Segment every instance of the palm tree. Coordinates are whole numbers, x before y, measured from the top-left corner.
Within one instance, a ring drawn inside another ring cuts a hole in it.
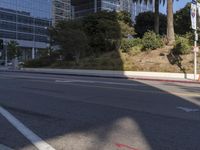
[[[159,23],[160,25],[159,18],[159,3],[160,5],[159,0],[155,0],[154,5],[155,10],[154,15],[154,29],[155,33],[159,34]]]
[[[168,45],[172,45],[174,43],[175,39],[174,29],[174,25],[173,10],[173,0],[167,0],[167,35]]]
[[[164,5],[166,1],[167,1],[167,36],[168,44],[171,45],[173,44],[175,40],[174,27],[173,10],[173,1],[175,0],[137,0],[133,0],[133,2],[138,2],[143,3],[141,2],[149,3],[147,2],[152,3],[154,3],[155,10],[154,14],[155,12],[154,19],[154,29],[155,33],[159,34],[159,7],[160,3],[164,3],[162,4]]]

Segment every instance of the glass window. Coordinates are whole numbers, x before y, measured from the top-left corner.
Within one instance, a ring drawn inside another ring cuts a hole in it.
[[[48,31],[47,33],[47,29],[43,28],[36,27],[35,29],[35,33],[38,34],[43,35],[47,35]]]
[[[9,13],[0,11],[0,20],[12,21],[16,21],[16,15],[14,14]]]
[[[8,22],[2,21],[0,21],[0,29],[8,30],[15,31],[16,31],[16,25],[17,24]]]
[[[29,17],[25,16],[18,15],[17,17],[17,21],[20,23],[29,24],[33,24],[34,22],[34,18]]]
[[[48,40],[49,39],[45,36],[36,36],[35,39],[35,41],[40,42],[47,42]]]
[[[16,33],[15,32],[1,31],[0,29],[0,37],[5,38],[16,39]]]
[[[33,27],[32,26],[28,26],[19,24],[18,26],[17,24],[17,31],[22,32],[33,33]]]
[[[18,39],[20,40],[24,40],[33,41],[33,35],[31,34],[18,33],[17,36]]]

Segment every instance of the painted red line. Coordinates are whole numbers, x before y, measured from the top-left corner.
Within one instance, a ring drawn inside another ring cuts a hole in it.
[[[115,145],[119,148],[126,148],[130,150],[139,150],[137,149],[127,145],[123,144],[116,143]]]

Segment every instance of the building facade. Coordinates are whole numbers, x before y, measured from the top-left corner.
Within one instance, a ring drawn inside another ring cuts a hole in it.
[[[133,2],[132,7],[132,19],[134,22],[136,17],[139,13],[144,12],[153,11],[154,13],[154,0],[152,0],[152,2],[151,4],[149,0],[146,4],[143,0],[141,3],[135,2]]]
[[[52,3],[52,22],[54,26],[58,21],[63,20],[67,20],[72,19],[72,9],[71,0],[53,0]]]
[[[135,19],[135,18],[139,13],[147,11],[154,11],[154,7],[153,6],[154,2],[152,3],[146,3],[143,1],[134,2],[131,0],[102,0],[102,10],[113,11],[126,11],[130,13],[132,17],[132,20],[134,23]]]
[[[142,3],[133,3],[132,0],[0,0],[0,39],[3,39],[5,41],[16,40],[23,52],[23,59],[26,60],[31,58],[34,59],[38,53],[39,50],[49,47],[49,41],[48,34],[47,30],[49,26],[56,24],[59,20],[66,20],[80,18],[92,13],[94,13],[102,10],[113,11],[129,11],[132,15],[132,20],[134,21],[136,16],[141,12],[148,11],[153,11],[153,5],[149,3],[148,4]]]
[[[71,1],[72,9],[72,18],[75,19],[77,18],[81,18],[89,14],[94,13],[100,11],[101,11],[101,0],[73,0]]]
[[[52,4],[51,0],[0,0],[0,39],[2,39],[7,42],[14,40],[18,42],[21,49],[22,49],[23,53],[24,60],[30,59],[31,58],[35,58],[37,50],[45,48],[48,46],[48,35],[47,30],[48,28],[51,24],[51,10]]]
[[[118,11],[116,12],[120,11],[120,1],[118,0],[102,0],[102,9],[101,7],[102,10],[111,11]]]
[[[132,7],[132,0],[102,0],[102,10],[115,11],[126,11],[131,13]]]

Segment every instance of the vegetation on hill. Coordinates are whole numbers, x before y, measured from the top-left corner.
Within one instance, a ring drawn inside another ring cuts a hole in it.
[[[192,65],[193,59],[191,54],[193,41],[193,35],[190,28],[188,6],[187,6],[174,14],[176,35],[175,42],[169,44],[169,37],[168,33],[169,27],[166,16],[161,14],[159,16],[159,35],[152,31],[155,29],[153,18],[154,18],[154,14],[150,12],[141,13],[136,19],[136,24],[132,25],[130,13],[122,12],[99,12],[78,20],[64,21],[59,22],[57,25],[49,30],[52,39],[61,49],[54,51],[49,55],[43,55],[43,57],[25,63],[25,67],[41,67],[64,68],[101,69],[112,70],[133,70],[156,71],[171,71],[179,72],[192,71]],[[188,22],[183,25],[187,17]],[[170,42],[173,42],[173,36],[172,38]]]

